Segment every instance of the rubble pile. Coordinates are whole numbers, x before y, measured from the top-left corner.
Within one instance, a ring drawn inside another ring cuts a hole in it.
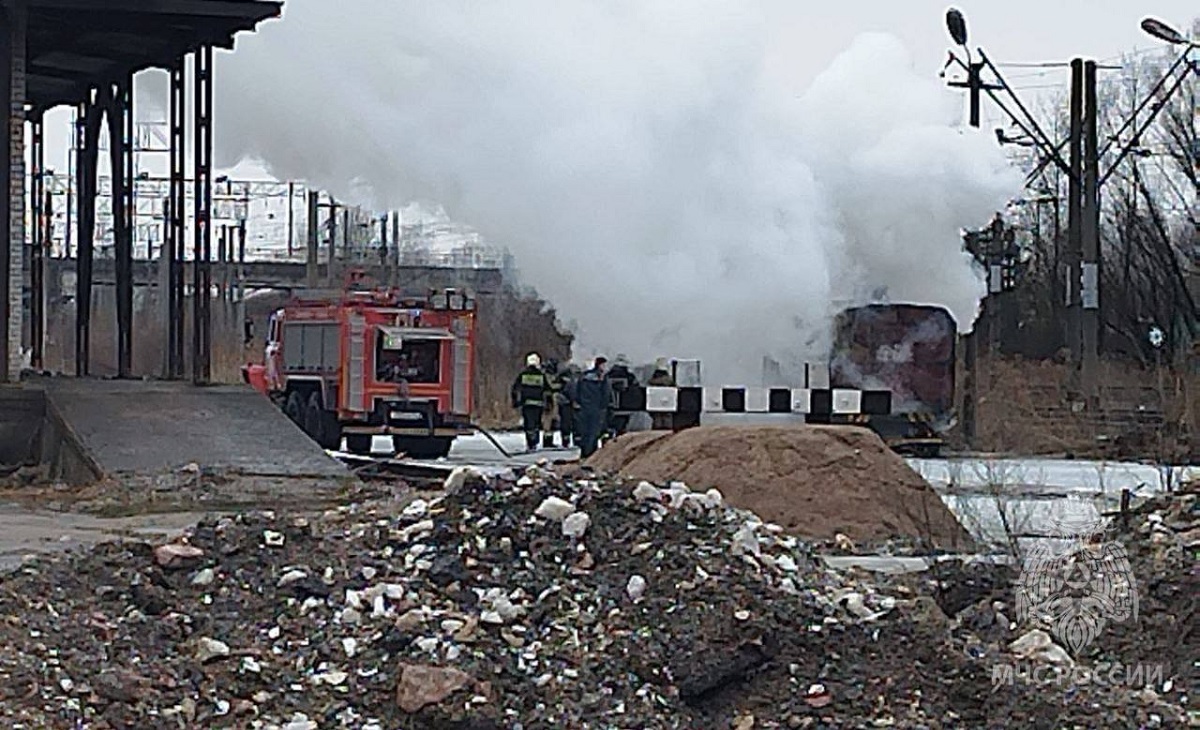
[[[1058,562],[1031,551],[1016,567],[987,566],[966,575],[961,572],[951,580],[954,597],[941,603],[952,617],[952,635],[970,654],[993,657],[1001,669],[1015,669],[1015,676],[999,674],[990,704],[1001,705],[1016,724],[1042,722],[1068,703],[1109,707],[1114,714],[1101,722],[1106,726],[1166,727],[1179,726],[1200,727],[1198,658],[1200,645],[1195,635],[1197,601],[1200,596],[1200,483],[1149,499],[1125,514],[1115,514],[1105,529],[1071,545],[1055,545],[1051,552],[1074,557]],[[1053,602],[1039,606],[1023,618],[1014,599],[1020,592],[1050,589]],[[1072,617],[1079,634],[1066,630]]]
[[[0,725],[13,728],[460,728],[610,728],[997,727],[1022,716],[1043,724],[1143,723],[1149,711],[1118,693],[1085,691],[1075,703],[1041,693],[991,693],[991,666],[1002,650],[979,640],[931,599],[929,576],[877,578],[825,569],[806,543],[748,512],[729,507],[718,490],[694,491],[681,484],[564,478],[534,467],[519,475],[485,480],[468,471],[455,471],[438,499],[344,506],[317,516],[256,513],[205,521],[170,545],[114,541],[86,552],[32,560],[0,582]],[[942,587],[962,580],[943,572]]]
[[[1168,667],[1167,674],[1176,676],[1200,695],[1200,668],[1195,664],[1200,656],[1200,637],[1195,633],[1200,621],[1196,608],[1200,600],[1200,568],[1196,565],[1200,552],[1200,482],[1190,482],[1173,493],[1149,499],[1134,509],[1127,519],[1114,519],[1110,526],[1110,537],[1121,542],[1127,550],[1130,571],[1137,589],[1137,620],[1109,625],[1097,638],[1093,659],[1132,666],[1138,663],[1161,663]]]
[[[41,464],[32,466],[26,465],[0,463],[0,490],[9,490],[49,483],[49,469]]]
[[[957,552],[971,548],[970,537],[928,483],[869,429],[820,426],[703,426],[674,433],[656,432],[625,434],[591,456],[587,464],[597,470],[656,482],[679,480],[698,488],[720,487],[732,505],[747,509],[808,539],[830,540],[841,534],[859,543],[874,543],[901,537],[929,546]]]

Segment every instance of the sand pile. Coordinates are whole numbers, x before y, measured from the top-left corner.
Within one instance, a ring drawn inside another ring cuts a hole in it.
[[[857,428],[812,426],[794,427],[721,426],[692,428],[678,433],[648,432],[628,434],[607,445],[586,462],[595,470],[659,483],[679,479],[695,489],[718,488],[732,506],[750,510],[798,535],[813,539],[831,539],[840,532],[857,541],[869,542],[906,537],[945,549],[963,548],[970,542],[966,532],[928,484],[872,432]]]

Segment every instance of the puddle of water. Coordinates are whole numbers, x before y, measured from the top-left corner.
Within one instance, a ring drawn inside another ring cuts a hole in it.
[[[204,517],[202,513],[180,513],[145,515],[119,518],[107,518],[81,514],[38,511],[14,505],[0,505],[0,569],[8,569],[19,565],[25,556],[34,553],[59,551],[129,537],[169,536],[178,533]]]

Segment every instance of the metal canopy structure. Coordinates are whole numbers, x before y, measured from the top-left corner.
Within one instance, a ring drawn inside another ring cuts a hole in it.
[[[26,101],[34,112],[62,105],[81,103],[90,89],[149,68],[169,69],[181,56],[205,46],[232,50],[236,33],[254,30],[261,21],[280,15],[282,3],[259,0],[26,0]],[[1,0],[5,9],[23,4],[18,0]]]
[[[211,286],[212,128],[213,47],[232,49],[236,35],[282,13],[282,3],[265,0],[0,0],[0,102],[9,108],[5,163],[0,164],[0,190],[8,190],[7,204],[0,204],[0,230],[7,236],[0,250],[0,339],[5,345],[0,361],[0,382],[19,380],[21,361],[23,257],[29,247],[34,302],[31,308],[32,362],[41,367],[45,311],[44,270],[49,221],[44,202],[44,111],[66,104],[77,106],[76,125],[79,265],[76,304],[75,375],[88,376],[99,143],[102,126],[109,130],[114,224],[118,376],[131,376],[132,345],[134,120],[133,74],[153,67],[168,71],[170,79],[171,151],[171,194],[164,259],[170,296],[165,315],[170,342],[164,376],[183,377],[185,207],[184,182],[190,178],[195,189],[193,252],[192,374],[194,383],[207,383],[211,377],[211,346],[208,293]],[[194,147],[192,175],[186,172],[184,118],[190,54],[194,92]],[[33,126],[31,236],[26,236],[25,122]]]

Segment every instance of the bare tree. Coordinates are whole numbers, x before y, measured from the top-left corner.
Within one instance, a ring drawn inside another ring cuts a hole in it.
[[[1105,355],[1131,358],[1149,367],[1161,354],[1182,356],[1200,334],[1200,316],[1195,295],[1200,268],[1200,141],[1196,110],[1200,89],[1199,74],[1192,73],[1169,98],[1161,94],[1140,114],[1158,114],[1140,139],[1113,138],[1172,62],[1174,50],[1125,57],[1121,70],[1103,77],[1097,93],[1103,143],[1114,141],[1101,164],[1102,170],[1113,166],[1125,145],[1134,149],[1115,167],[1102,192],[1102,305]],[[1029,194],[1011,217],[1023,249],[1018,290],[1019,327],[1005,347],[1008,352],[1035,357],[1050,357],[1067,345],[1063,325],[1068,261],[1065,246],[1067,179],[1054,165],[1047,165],[1031,182]],[[1044,107],[1049,113],[1048,129],[1066,130],[1066,92],[1050,97]],[[1019,162],[1032,172],[1039,162],[1036,154],[1022,154]],[[1166,337],[1161,350],[1147,337],[1152,328],[1158,328]]]

